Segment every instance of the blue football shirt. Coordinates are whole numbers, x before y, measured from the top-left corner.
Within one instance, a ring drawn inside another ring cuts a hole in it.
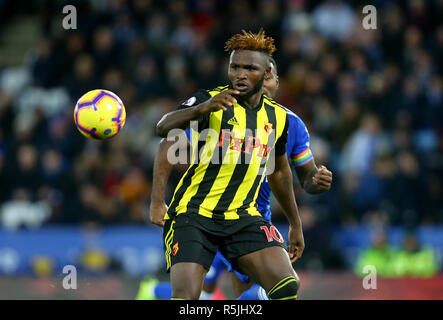
[[[313,156],[310,147],[310,140],[308,131],[303,121],[297,115],[287,108],[283,107],[287,112],[289,119],[289,123],[286,150],[288,158],[294,166],[300,166],[305,164],[312,160]],[[271,222],[270,200],[271,190],[266,175],[264,175],[264,179],[259,190],[259,193],[256,201],[258,208],[264,219]]]

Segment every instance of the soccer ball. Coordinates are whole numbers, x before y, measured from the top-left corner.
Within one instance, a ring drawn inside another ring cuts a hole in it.
[[[126,113],[124,105],[120,98],[112,92],[107,90],[98,89],[87,92],[77,102],[74,112],[74,121],[79,131],[88,138],[102,140],[110,138],[116,135],[124,126],[126,118]]]

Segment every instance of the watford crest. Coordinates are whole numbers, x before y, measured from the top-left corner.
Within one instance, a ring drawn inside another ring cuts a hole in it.
[[[173,247],[172,250],[172,254],[174,257],[177,253],[179,249],[179,245],[178,242],[176,242]]]
[[[273,124],[269,122],[265,122],[264,127],[264,128],[268,135],[270,135],[273,129]]]

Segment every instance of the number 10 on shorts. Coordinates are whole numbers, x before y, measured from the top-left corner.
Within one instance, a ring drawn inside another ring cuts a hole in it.
[[[264,230],[265,233],[267,238],[268,242],[276,241],[282,243],[284,242],[284,240],[281,234],[276,227],[272,225],[269,229],[268,226],[261,226],[260,229]]]

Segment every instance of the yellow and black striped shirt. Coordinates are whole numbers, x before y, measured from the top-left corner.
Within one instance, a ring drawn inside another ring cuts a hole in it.
[[[243,215],[260,215],[256,205],[256,200],[266,167],[272,151],[278,156],[284,154],[287,137],[288,123],[287,112],[272,99],[262,94],[259,105],[253,109],[248,108],[237,103],[225,111],[221,110],[201,116],[195,124],[197,128],[191,124],[191,142],[193,149],[193,154],[191,164],[179,182],[177,186],[167,212],[165,219],[169,219],[179,214],[186,213],[195,213],[210,218],[217,218],[229,220],[238,219]],[[193,97],[176,109],[181,109],[197,105],[228,89],[228,85],[210,90],[200,90]]]

